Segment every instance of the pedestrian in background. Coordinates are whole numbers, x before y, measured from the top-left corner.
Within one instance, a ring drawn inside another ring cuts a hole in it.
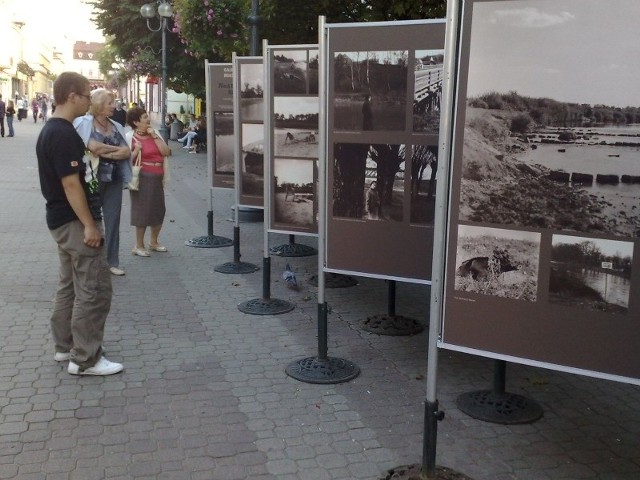
[[[112,294],[111,278],[105,260],[99,211],[92,213],[90,206],[93,191],[91,182],[86,182],[87,167],[84,162],[85,146],[72,124],[74,119],[86,113],[89,106],[90,86],[88,79],[74,72],[62,72],[52,86],[57,106],[54,116],[43,126],[36,144],[41,191],[46,201],[46,222],[52,236],[57,244],[60,263],[59,282],[50,323],[55,347],[54,361],[69,361],[67,372],[76,375],[110,375],[123,371],[123,365],[108,361],[103,355],[102,344],[106,319],[110,310]]]
[[[118,123],[123,127],[126,125],[126,111],[123,109],[121,100],[117,100],[115,104],[115,108],[111,116],[110,115],[110,119]]]
[[[6,108],[6,115],[8,130],[8,137],[14,137],[14,131],[13,124],[14,116],[16,112],[13,100],[8,100]]]
[[[120,267],[119,257],[120,239],[120,222],[122,205],[123,189],[131,180],[132,174],[130,159],[131,153],[127,144],[124,130],[120,124],[110,119],[115,110],[114,95],[102,87],[91,92],[91,103],[88,114],[74,121],[74,125],[85,143],[88,150],[99,159],[97,176],[104,221],[107,262],[113,275],[121,276],[125,275],[125,271]]]
[[[31,105],[32,112],[34,123],[37,123],[38,116],[39,110],[39,103],[37,99],[33,98]]]
[[[19,98],[17,102],[18,114],[18,121],[20,121],[21,122],[23,118],[26,118],[26,114],[27,104],[26,99],[23,98]]]
[[[143,108],[137,107],[127,111],[127,123],[132,129],[127,135],[127,140],[132,152],[132,160],[135,160],[140,152],[142,166],[138,191],[130,190],[131,202],[131,224],[136,230],[136,244],[132,251],[133,256],[150,257],[149,251],[145,247],[144,239],[146,228],[150,227],[149,249],[158,252],[167,252],[167,248],[159,244],[158,237],[162,227],[166,211],[164,190],[163,185],[168,176],[166,157],[170,155],[171,151],[155,129],[151,128],[149,116]]]
[[[41,100],[40,105],[40,116],[42,119],[43,123],[47,121],[48,115],[48,105],[47,100],[44,96]]]
[[[4,120],[6,113],[6,107],[5,103],[2,99],[2,94],[0,94],[0,133],[1,137],[5,137],[5,131]]]

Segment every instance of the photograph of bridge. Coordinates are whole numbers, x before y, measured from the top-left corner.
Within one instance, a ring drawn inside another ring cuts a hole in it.
[[[333,128],[337,131],[361,131],[365,130],[386,131],[404,131],[406,126],[406,114],[408,51],[362,51],[358,52],[344,52],[336,53],[334,59],[334,89]]]
[[[440,114],[444,69],[444,50],[416,50],[415,53],[413,115],[413,131],[423,133],[438,134],[439,130]]]
[[[640,2],[585,0],[511,0],[491,2],[471,2],[471,32],[463,43],[464,52],[468,53],[468,73],[465,96],[457,117],[464,119],[463,142],[459,203],[459,221],[509,225],[631,238],[640,236],[640,112],[637,81],[640,76],[640,65],[637,61],[637,19],[640,15]]]

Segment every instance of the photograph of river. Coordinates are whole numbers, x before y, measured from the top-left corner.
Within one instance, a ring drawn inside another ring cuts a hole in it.
[[[640,17],[640,2],[585,0],[513,0],[472,3],[472,11],[466,101],[459,114],[464,118],[459,220],[464,221],[627,237],[640,237],[640,110],[637,81],[640,76],[640,65],[636,60],[637,30],[633,19]],[[581,48],[574,48],[578,39]]]
[[[552,246],[549,291],[549,303],[568,305],[611,313],[627,313],[631,288],[631,268],[633,260],[633,243],[582,237],[559,235],[553,235]]]

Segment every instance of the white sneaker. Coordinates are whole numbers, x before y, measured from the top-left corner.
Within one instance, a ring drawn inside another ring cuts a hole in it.
[[[68,373],[74,375],[88,375],[103,376],[115,374],[123,371],[124,365],[107,360],[103,355],[95,365],[84,370],[80,370],[80,366],[70,361],[68,365]]]
[[[57,362],[63,362],[71,359],[71,352],[55,352],[54,356],[54,360]]]

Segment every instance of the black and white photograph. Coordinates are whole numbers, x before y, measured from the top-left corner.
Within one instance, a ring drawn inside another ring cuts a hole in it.
[[[408,51],[362,51],[334,53],[334,93],[333,128],[337,131],[404,131],[406,124],[406,112],[408,55]]]
[[[318,50],[309,50],[308,77],[308,93],[311,95],[318,95],[319,91],[319,55]]]
[[[587,0],[473,2],[471,32],[466,47],[469,53],[468,78],[466,96],[459,220],[628,237],[640,237],[640,108],[638,102],[638,82],[640,65],[638,61],[637,20],[640,16],[640,2]]]
[[[279,156],[318,158],[318,131],[319,101],[317,97],[288,97],[276,96],[274,100],[274,155]]]
[[[414,224],[428,224],[432,225],[434,221],[435,203],[436,181],[438,162],[438,145],[414,145],[412,149],[411,162],[411,192],[410,221]]]
[[[333,217],[350,218],[377,221],[403,221],[404,197],[405,146],[385,144],[359,144],[336,143],[334,147],[333,198]]]
[[[316,161],[307,159],[287,159],[275,158],[274,163],[274,196],[273,200],[275,223],[293,226],[300,228],[313,229],[315,222],[315,186],[316,182],[315,165]]]
[[[242,122],[248,122],[252,121],[259,122],[264,122],[263,66],[262,63],[257,64],[241,63],[240,66],[240,118]]]
[[[308,90],[307,86],[308,82],[308,50],[304,49],[302,50],[273,50],[273,84],[274,94],[306,94]]]
[[[438,134],[439,130],[441,103],[444,72],[444,50],[415,50],[414,73],[415,78],[414,85],[413,114],[413,131],[417,133]]]
[[[576,307],[608,313],[627,313],[629,305],[631,271],[633,260],[633,243],[621,241],[563,235],[553,235],[552,242],[549,293],[549,302],[553,304]]]
[[[259,196],[263,196],[264,188],[264,124],[246,124],[242,123],[242,130],[241,172],[241,193],[244,195]]]
[[[540,233],[463,225],[459,225],[455,266],[455,291],[468,292],[505,298],[535,302],[537,298],[538,276],[540,252]]]
[[[214,170],[216,174],[233,174],[234,170],[234,124],[233,113],[221,112],[214,112],[214,139],[215,145]]]

